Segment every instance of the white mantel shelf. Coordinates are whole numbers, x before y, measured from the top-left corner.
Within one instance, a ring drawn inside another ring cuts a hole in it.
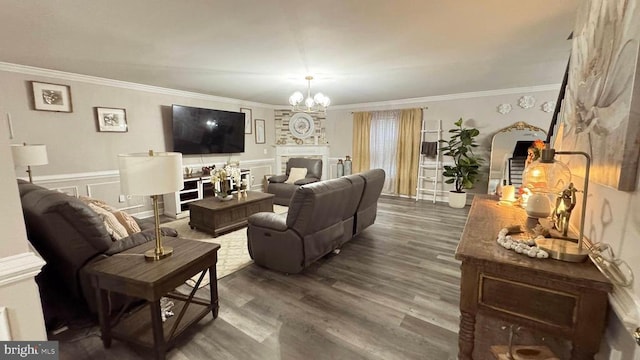
[[[282,169],[283,157],[294,157],[317,156],[322,156],[322,179],[327,179],[329,174],[328,172],[329,152],[329,145],[276,145],[276,163],[275,167],[278,172]]]

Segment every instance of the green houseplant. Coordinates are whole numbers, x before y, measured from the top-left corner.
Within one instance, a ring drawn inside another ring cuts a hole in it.
[[[454,207],[463,207],[466,203],[466,194],[463,189],[471,189],[478,178],[479,172],[479,168],[483,159],[477,156],[473,153],[473,149],[478,146],[476,143],[476,138],[479,134],[478,130],[474,128],[464,128],[462,125],[464,119],[461,118],[453,124],[457,127],[449,130],[451,135],[449,140],[439,140],[443,145],[440,149],[445,156],[449,156],[453,159],[454,165],[445,165],[443,175],[446,178],[445,183],[450,184],[454,184],[454,189],[449,199],[449,204]],[[457,205],[452,203],[452,199],[458,199]],[[464,194],[458,197],[453,193]],[[462,196],[462,200],[458,200]],[[461,205],[460,201],[464,201]]]

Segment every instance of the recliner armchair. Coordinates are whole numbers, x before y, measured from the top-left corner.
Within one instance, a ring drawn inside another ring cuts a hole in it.
[[[287,163],[285,174],[273,176],[268,179],[267,192],[275,195],[273,202],[278,205],[289,206],[293,194],[300,186],[320,181],[322,174],[322,166],[323,164],[321,159],[299,158],[290,158]],[[286,183],[291,173],[291,168],[306,168],[307,170],[305,177],[292,183]]]

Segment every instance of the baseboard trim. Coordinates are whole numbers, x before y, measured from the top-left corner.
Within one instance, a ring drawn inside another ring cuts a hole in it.
[[[0,258],[0,287],[19,282],[36,276],[40,272],[42,267],[47,263],[33,252],[27,252],[7,257]]]
[[[613,292],[609,294],[609,301],[614,312],[626,329],[631,335],[635,330],[639,323],[640,325],[639,305],[631,289],[614,285],[614,289]]]

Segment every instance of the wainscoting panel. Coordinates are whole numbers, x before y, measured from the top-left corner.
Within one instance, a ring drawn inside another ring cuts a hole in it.
[[[86,185],[87,193],[89,197],[102,200],[112,206],[122,210],[139,209],[145,206],[146,203],[150,203],[150,201],[145,201],[146,197],[133,195],[124,195],[124,202],[120,202],[121,189],[120,188],[120,180],[116,181],[112,181],[89,184]]]
[[[34,183],[44,187],[62,192],[74,197],[87,196],[102,200],[114,207],[141,218],[152,216],[153,212],[151,201],[149,197],[144,196],[125,195],[124,202],[119,202],[121,193],[120,187],[119,174],[117,170],[68,174],[60,174],[34,177]],[[251,171],[250,190],[262,191],[264,175],[274,174],[275,158],[264,158],[266,159],[244,160],[240,162],[240,167]],[[184,166],[199,172],[202,165],[187,164]],[[160,213],[164,212],[162,200],[160,206]],[[222,167],[224,163],[214,165]]]

